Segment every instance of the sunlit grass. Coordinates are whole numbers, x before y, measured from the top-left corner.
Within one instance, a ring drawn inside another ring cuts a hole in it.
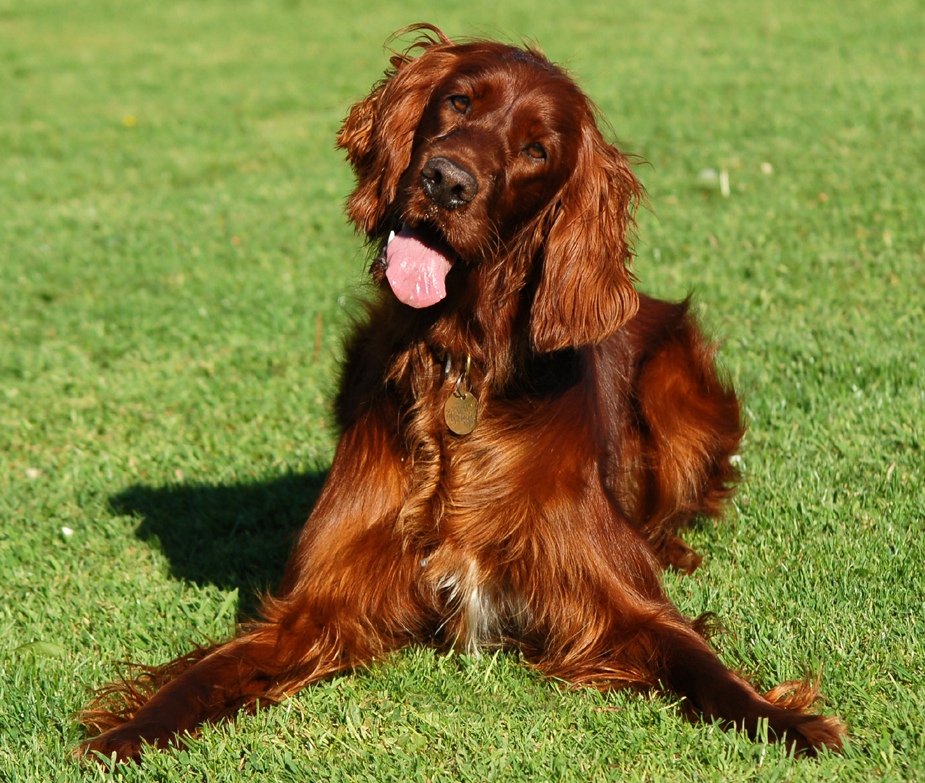
[[[925,501],[922,434],[925,429],[925,197],[924,16],[918,3],[668,2],[632,5],[582,0],[570,5],[474,2],[437,9],[420,1],[380,7],[354,2],[15,2],[0,0],[0,584],[0,781],[92,779],[69,755],[81,736],[72,716],[124,658],[161,662],[205,638],[222,638],[278,575],[292,535],[309,509],[333,452],[328,413],[342,334],[365,291],[363,247],[341,215],[351,176],[332,143],[341,118],[386,67],[382,41],[397,27],[426,18],[454,33],[534,39],[581,80],[626,149],[638,156],[649,199],[639,218],[637,273],[647,291],[677,298],[693,290],[705,323],[722,342],[721,360],[745,397],[750,428],[743,453],[746,481],[727,520],[692,532],[706,565],[692,578],[667,577],[669,592],[687,613],[715,610],[730,631],[716,640],[724,659],[766,683],[821,670],[827,710],[845,718],[852,738],[844,756],[801,762],[713,727],[687,725],[669,699],[570,692],[530,674],[509,654],[472,660],[414,649],[368,671],[317,686],[278,708],[211,729],[180,752],[157,754],[115,775],[124,780],[909,780],[924,777]]]

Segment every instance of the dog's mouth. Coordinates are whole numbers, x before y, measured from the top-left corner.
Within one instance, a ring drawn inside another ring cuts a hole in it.
[[[403,303],[413,308],[427,308],[443,300],[446,295],[446,278],[456,258],[456,254],[436,229],[426,225],[413,226],[403,222],[398,232],[390,232],[384,251],[386,269],[385,276],[396,298]]]

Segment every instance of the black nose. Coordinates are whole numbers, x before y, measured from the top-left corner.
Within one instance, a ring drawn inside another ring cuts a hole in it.
[[[478,183],[474,175],[458,164],[444,157],[434,157],[426,162],[421,173],[421,180],[422,188],[430,199],[438,205],[447,209],[455,209],[471,202],[478,192]]]

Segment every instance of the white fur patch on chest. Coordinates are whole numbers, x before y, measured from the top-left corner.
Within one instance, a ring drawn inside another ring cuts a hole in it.
[[[481,647],[488,643],[499,641],[504,612],[497,590],[486,584],[474,556],[459,556],[453,569],[445,572],[437,578],[436,589],[443,594],[449,613],[443,627],[447,629],[455,647],[469,654],[477,655]]]

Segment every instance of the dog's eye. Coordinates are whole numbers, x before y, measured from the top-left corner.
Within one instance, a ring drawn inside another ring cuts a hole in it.
[[[535,142],[524,148],[524,153],[534,160],[539,161],[543,161],[548,157],[545,149],[540,143]]]
[[[449,97],[448,101],[455,111],[461,114],[466,114],[470,108],[471,102],[470,98],[468,96],[457,94]]]

